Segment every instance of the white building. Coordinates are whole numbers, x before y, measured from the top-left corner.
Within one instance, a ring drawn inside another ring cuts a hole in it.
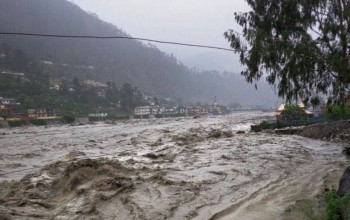
[[[0,104],[5,105],[20,105],[20,104],[16,99],[12,98],[4,98],[0,97]]]
[[[149,106],[139,106],[135,108],[134,112],[136,116],[149,115],[151,114],[151,107]]]
[[[160,107],[158,106],[139,106],[135,108],[134,112],[135,116],[141,116],[152,115],[156,115],[160,113]]]

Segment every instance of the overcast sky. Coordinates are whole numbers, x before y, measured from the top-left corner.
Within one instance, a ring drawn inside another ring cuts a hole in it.
[[[239,12],[248,11],[249,9],[245,0],[221,0],[217,1],[211,0],[115,0],[71,0],[86,11],[96,13],[101,19],[112,23],[134,37],[138,37],[197,44],[203,44],[229,48],[228,42],[224,38],[222,33],[231,28],[239,29],[234,20],[234,12]],[[186,48],[178,46],[169,46],[156,44],[158,48],[169,53],[174,53],[180,60],[188,58],[197,54],[210,52],[205,49]],[[224,52],[227,56],[231,56],[228,52]]]

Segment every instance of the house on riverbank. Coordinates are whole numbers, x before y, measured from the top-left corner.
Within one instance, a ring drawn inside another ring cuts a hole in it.
[[[300,111],[295,111],[294,113],[288,114],[289,113],[281,114],[287,109],[285,108],[289,105],[283,104],[282,104],[277,108],[275,112],[276,120],[281,120],[286,121],[302,117],[311,118],[313,117],[313,113],[311,111],[307,110],[305,105],[302,102],[298,104],[297,107],[299,107]]]
[[[56,112],[54,110],[50,109],[28,109],[28,117],[31,119],[39,119],[43,120],[56,119],[58,118]]]

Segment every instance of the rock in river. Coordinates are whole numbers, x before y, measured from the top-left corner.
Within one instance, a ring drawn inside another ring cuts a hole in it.
[[[346,194],[348,192],[350,192],[350,166],[348,167],[347,167],[342,176],[339,183],[338,195],[342,196]]]

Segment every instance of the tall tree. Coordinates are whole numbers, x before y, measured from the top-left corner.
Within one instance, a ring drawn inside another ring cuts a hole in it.
[[[80,92],[81,90],[81,84],[79,80],[75,75],[72,81],[72,84],[74,88],[77,92]]]
[[[121,95],[120,100],[121,98],[121,105],[123,110],[127,111],[131,111],[133,107],[133,100],[134,90],[132,86],[128,83],[124,83],[121,88],[120,95]]]
[[[230,44],[240,55],[240,61],[247,67],[242,73],[250,83],[256,82],[265,74],[268,82],[272,84],[278,84],[278,94],[288,100],[315,96],[320,93],[339,99],[343,98],[349,88],[350,78],[350,2],[346,0],[246,0],[252,10],[245,13],[235,13],[235,20],[242,28],[242,34],[230,29],[224,34]]]

